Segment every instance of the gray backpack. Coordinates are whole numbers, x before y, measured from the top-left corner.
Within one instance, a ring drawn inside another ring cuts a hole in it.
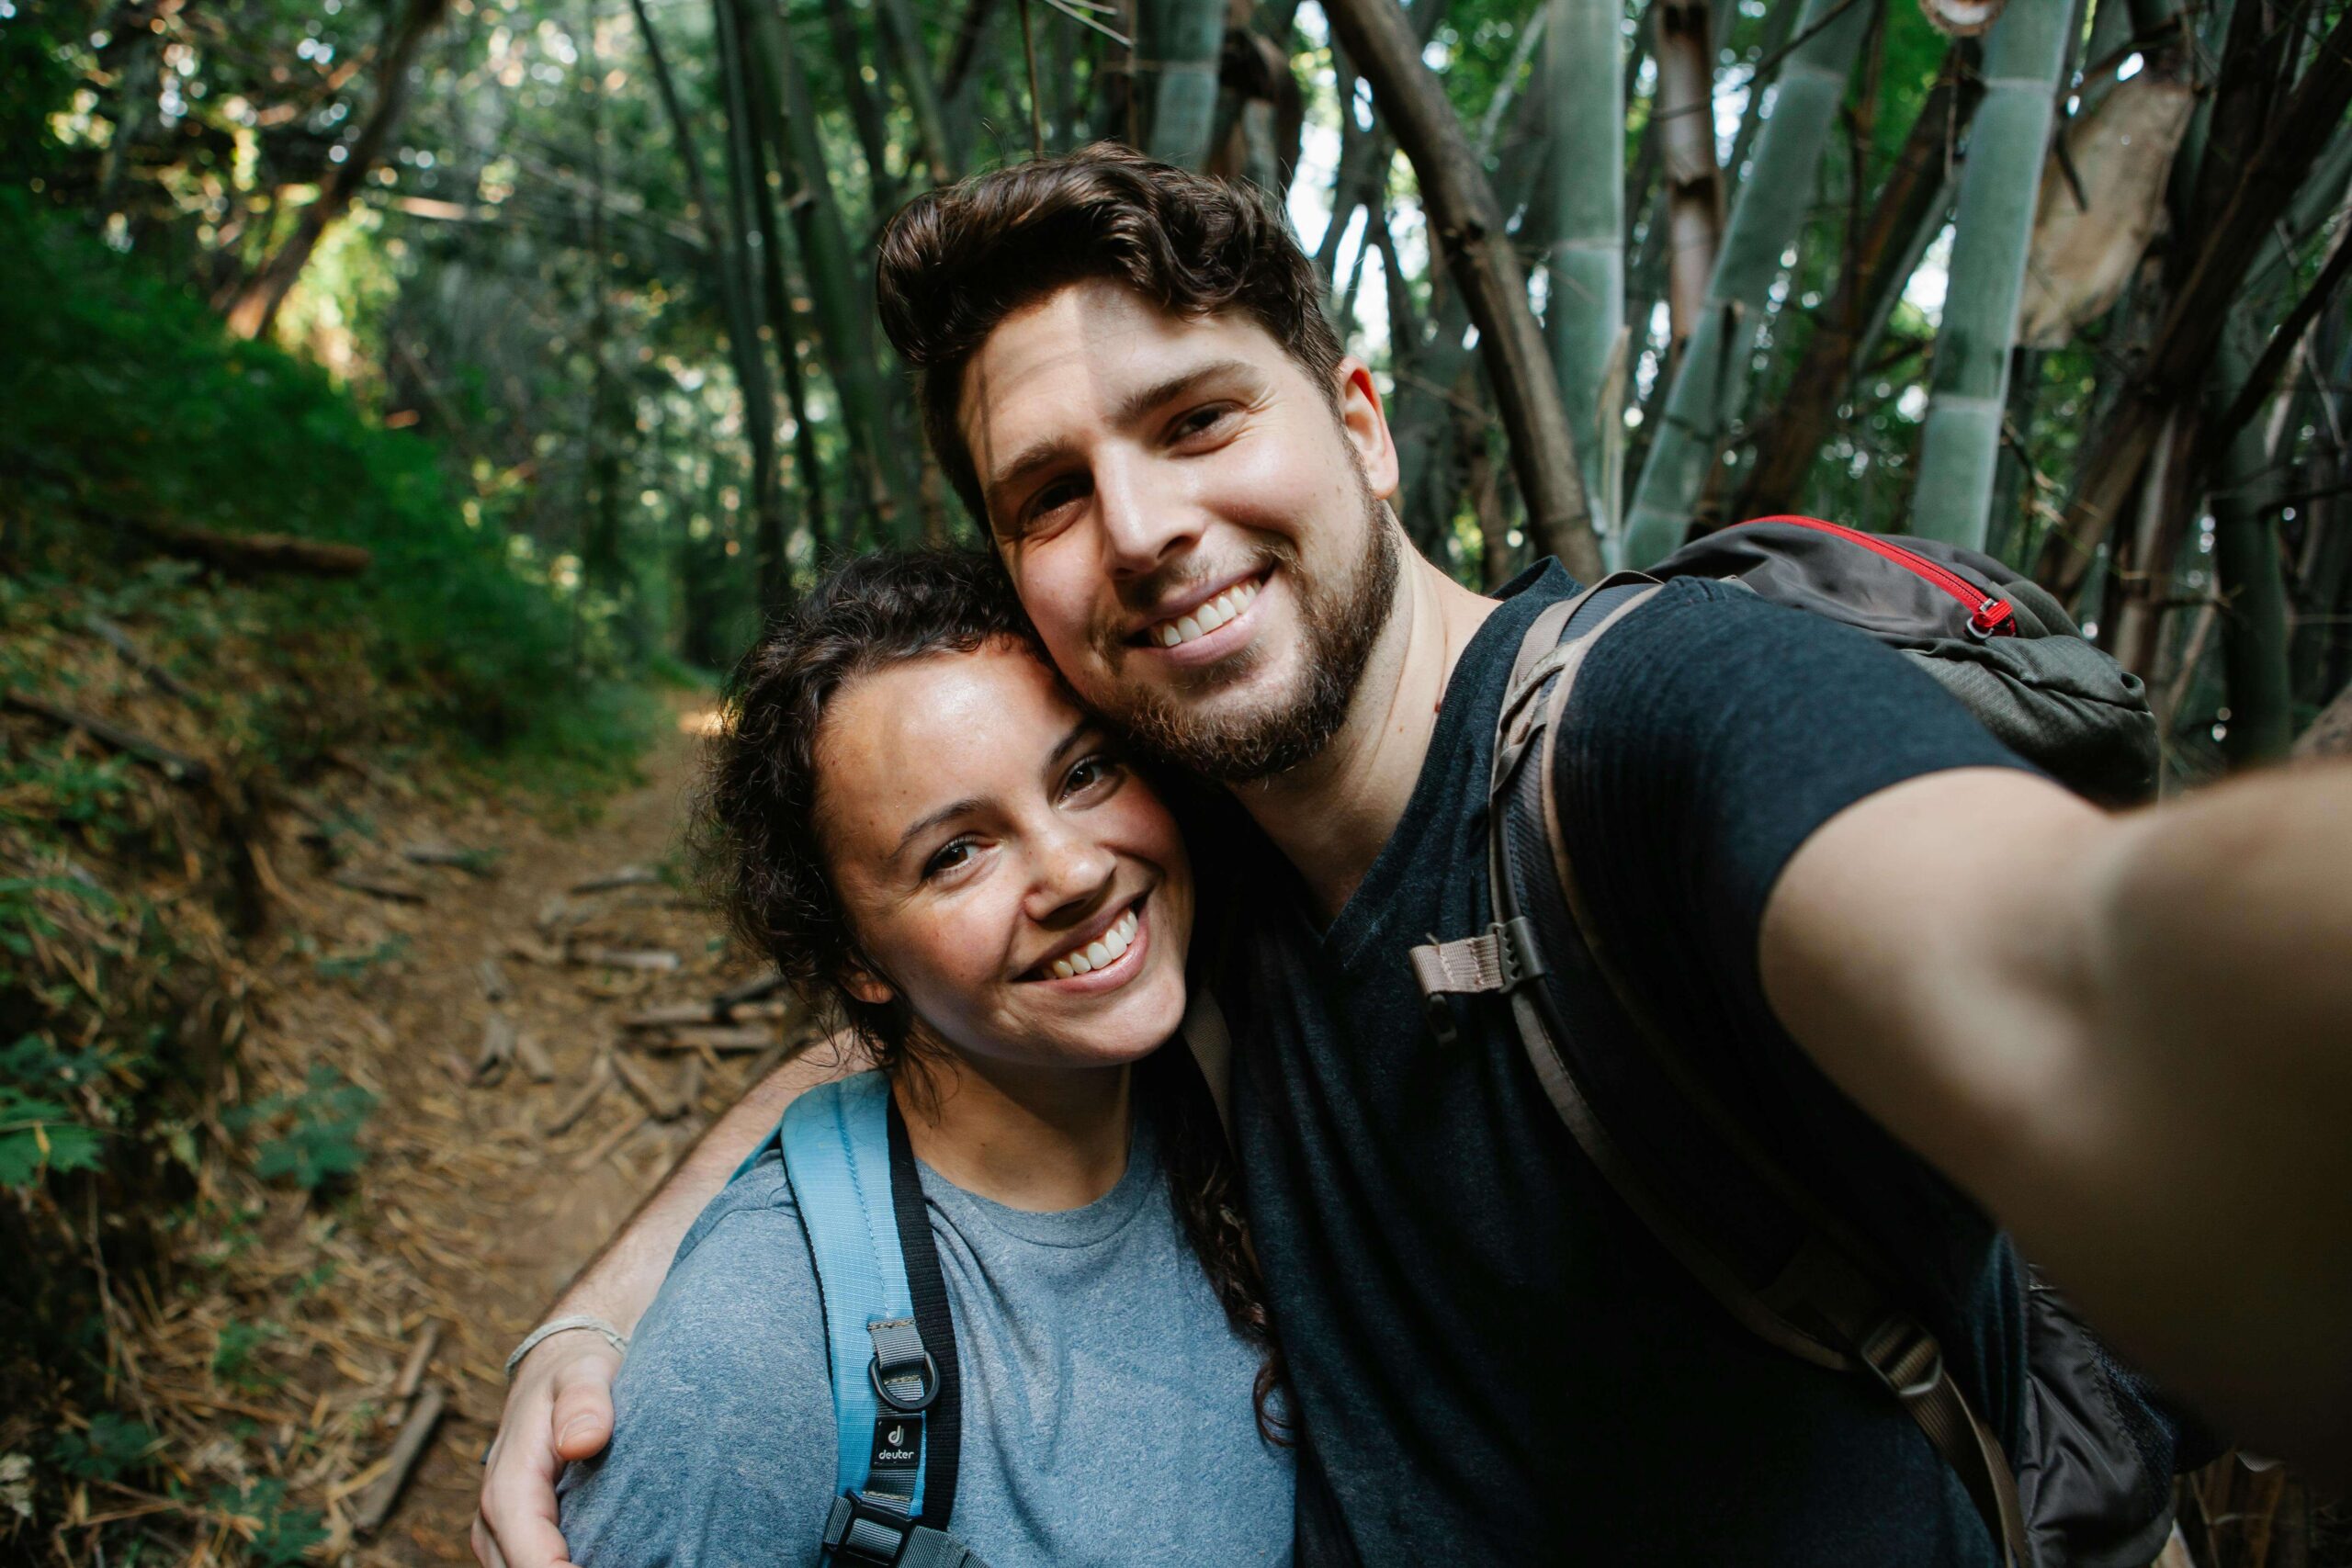
[[[1494,922],[1480,935],[1414,948],[1410,960],[1437,1037],[1453,1037],[1455,1005],[1507,1005],[1538,1078],[1583,1152],[1669,1253],[1742,1324],[1771,1344],[1825,1369],[1873,1380],[1911,1416],[1968,1490],[2011,1568],[2145,1568],[2168,1537],[2179,1424],[2136,1375],[2114,1360],[2052,1288],[2030,1274],[2023,1450],[2014,1461],[1949,1371],[1939,1341],[1908,1304],[1879,1250],[1762,1145],[1753,1122],[1720,1099],[1626,981],[1589,918],[1551,806],[1555,731],[1581,662],[1597,640],[1675,576],[1737,581],[1764,598],[1855,626],[1912,656],[2011,748],[2081,794],[2109,805],[2144,799],[2155,786],[2157,733],[2138,680],[2086,642],[2055,602],[1990,558],[1926,541],[1895,541],[1809,518],[1770,518],[1724,530],[1688,547],[1645,574],[1621,573],[1541,615],[1523,640],[1498,721],[1489,798]]]

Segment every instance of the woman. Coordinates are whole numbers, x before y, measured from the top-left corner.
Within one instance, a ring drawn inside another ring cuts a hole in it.
[[[702,818],[706,852],[734,923],[814,1000],[835,1003],[873,1054],[910,1145],[952,1314],[962,1412],[952,1533],[986,1564],[1287,1562],[1292,1526],[1291,1461],[1268,1416],[1271,1347],[1213,1104],[1175,1033],[1184,1008],[1194,884],[1174,818],[1059,683],[986,558],[935,552],[866,558],[842,570],[769,630],[741,668]],[[630,1346],[616,1388],[616,1430],[606,1455],[566,1475],[560,1524],[583,1568],[652,1562],[813,1562],[842,1487],[826,1327],[802,1207],[774,1141],[700,1216]]]

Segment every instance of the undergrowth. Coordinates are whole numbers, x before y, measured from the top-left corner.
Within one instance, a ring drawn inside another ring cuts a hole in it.
[[[199,1532],[231,1560],[274,1566],[300,1561],[328,1538],[319,1512],[292,1503],[267,1431],[243,1437],[229,1485],[177,1450],[169,1413],[147,1407],[126,1348],[141,1314],[251,1244],[261,1190],[329,1218],[362,1201],[372,1095],[325,1063],[268,1084],[238,1066],[254,986],[248,941],[271,923],[273,822],[297,824],[327,858],[375,834],[322,781],[388,778],[425,795],[516,795],[547,815],[582,817],[629,775],[676,670],[642,670],[511,547],[495,504],[465,493],[434,445],[379,426],[318,369],[269,344],[232,340],[203,303],[17,193],[0,189],[0,1559],[82,1517],[123,1522],[74,1534],[75,1550],[130,1562]],[[356,578],[231,577],[159,549],[151,524],[230,534],[272,533],[359,545],[373,558]],[[283,1349],[274,1323],[222,1325],[209,1372],[220,1398],[271,1385]],[[401,954],[389,943],[312,957],[320,979],[355,985]],[[58,720],[60,711],[116,726],[149,746],[145,755]]]

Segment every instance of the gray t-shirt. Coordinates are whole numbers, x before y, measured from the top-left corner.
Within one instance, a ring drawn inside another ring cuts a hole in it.
[[[1293,1533],[1292,1456],[1259,1437],[1250,1398],[1261,1354],[1234,1336],[1177,1221],[1148,1127],[1138,1122],[1126,1173],[1107,1196],[1074,1212],[1022,1213],[962,1190],[924,1167],[921,1174],[956,1327],[963,1403],[961,1463],[951,1529],[992,1568],[1035,1565],[1288,1564]],[[615,1386],[615,1439],[601,1459],[569,1467],[560,1483],[560,1523],[573,1561],[585,1568],[813,1564],[836,1484],[836,1437],[820,1300],[807,1244],[779,1153],[774,1146],[717,1196],[684,1238],[668,1278],[639,1325]]]

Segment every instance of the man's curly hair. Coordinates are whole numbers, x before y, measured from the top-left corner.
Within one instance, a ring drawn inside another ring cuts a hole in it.
[[[899,354],[919,372],[923,424],[933,451],[984,532],[989,525],[978,472],[956,420],[965,369],[990,332],[1010,315],[1070,285],[1099,278],[1125,284],[1161,308],[1188,318],[1237,310],[1256,320],[1336,404],[1333,373],[1344,355],[1344,346],[1321,310],[1321,282],[1272,200],[1257,188],[1190,173],[1106,142],[979,175],[912,199],[891,219],[879,242],[876,289],[881,321]]]

